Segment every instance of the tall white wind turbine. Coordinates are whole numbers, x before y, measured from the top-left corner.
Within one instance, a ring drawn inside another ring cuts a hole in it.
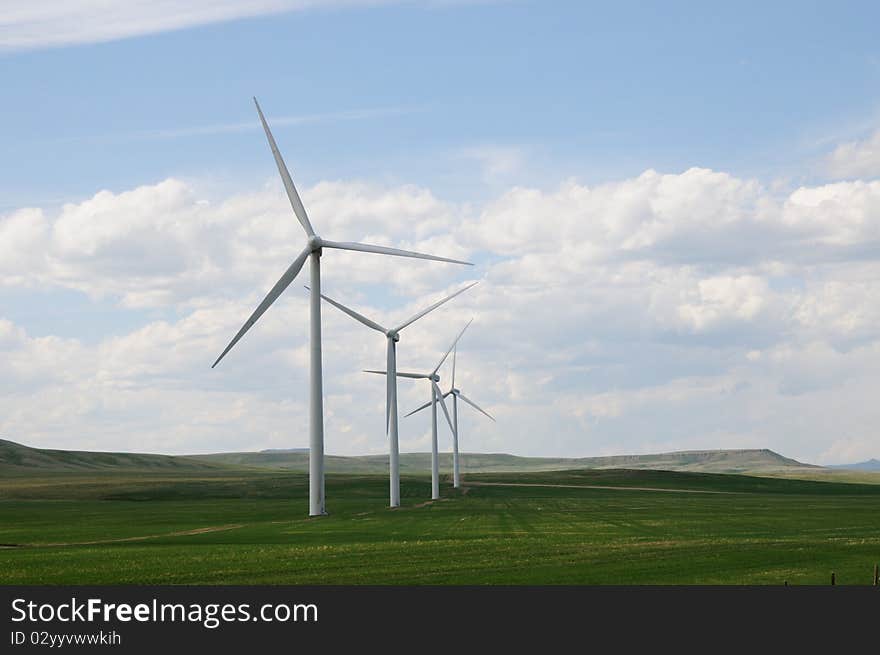
[[[291,283],[303,267],[307,258],[310,262],[310,340],[309,483],[309,516],[317,516],[326,514],[324,490],[324,455],[320,293],[320,257],[324,248],[347,250],[399,256],[470,265],[470,263],[442,257],[375,245],[351,242],[336,242],[323,239],[315,233],[310,221],[256,98],[254,98],[257,111],[294,213],[306,233],[307,241],[305,246],[214,363],[214,368]]]
[[[385,334],[386,340],[386,371],[391,374],[386,375],[386,432],[389,442],[390,488],[390,508],[400,507],[399,457],[396,345],[400,338],[400,331],[478,283],[474,282],[422,310],[396,327],[386,328],[366,317],[321,293],[324,300],[364,325]]]
[[[453,361],[450,390],[443,394],[443,398],[452,395],[453,399],[453,420],[452,424],[453,440],[453,472],[454,488],[460,488],[459,444],[458,413],[458,400],[460,399],[473,407],[495,422],[495,418],[461,393],[459,389],[455,387],[455,378],[457,345],[453,352]],[[431,403],[427,403],[404,415],[408,417],[428,407]]]
[[[432,371],[427,373],[397,372],[395,376],[414,379],[426,379],[430,381],[431,391],[431,399],[424,407],[430,406],[432,410],[432,456],[431,460],[432,478],[432,500],[440,499],[439,488],[438,432],[437,427],[437,403],[439,402],[449,425],[450,429],[454,432],[453,422],[445,403],[444,397],[438,384],[440,380],[438,372],[440,368],[455,347],[457,343],[473,320],[472,318],[464,327],[455,339],[452,344]],[[387,375],[386,371],[368,370],[364,372]]]

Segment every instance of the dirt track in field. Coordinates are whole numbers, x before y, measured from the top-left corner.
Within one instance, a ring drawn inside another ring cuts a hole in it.
[[[710,494],[720,494],[724,495],[739,494],[743,492],[670,488],[641,487],[631,486],[588,485],[553,484],[531,483],[480,482],[479,481],[468,482],[463,486],[491,486],[565,488],[635,491],[668,492],[679,493]]]
[[[71,546],[92,545],[135,542],[159,538],[185,536],[190,536],[208,533],[218,532],[242,528],[246,524],[227,524],[229,525],[213,526],[166,533],[101,540],[95,540],[75,542],[28,543],[26,544],[7,544],[2,546],[8,548],[56,547]]]

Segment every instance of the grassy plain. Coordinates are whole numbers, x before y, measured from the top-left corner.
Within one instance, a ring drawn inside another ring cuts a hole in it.
[[[268,469],[196,468],[191,470],[63,472],[4,476],[0,481],[0,545],[0,584],[15,584],[783,584],[826,584],[833,570],[840,584],[870,584],[873,564],[880,559],[880,486],[717,474],[639,470],[586,470],[547,472],[470,474],[465,489],[455,491],[445,479],[440,502],[428,502],[431,481],[423,475],[402,477],[403,508],[387,509],[387,477],[380,475],[328,475],[327,482],[329,517],[307,519],[307,475]]]

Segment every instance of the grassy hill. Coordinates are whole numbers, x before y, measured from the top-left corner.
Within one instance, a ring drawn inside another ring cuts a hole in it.
[[[749,473],[758,474],[816,472],[826,470],[796,461],[767,449],[721,450],[687,451],[657,454],[575,458],[523,457],[500,453],[462,453],[462,468],[464,473],[510,472],[534,472],[585,469],[641,469],[719,473]],[[308,453],[297,449],[181,456],[39,449],[0,439],[0,473],[23,474],[45,471],[85,472],[107,470],[144,470],[168,472],[236,468],[256,468],[300,472],[308,472]],[[327,455],[325,465],[328,473],[355,474],[382,474],[388,471],[388,455],[348,456]],[[401,473],[420,474],[430,471],[430,453],[401,453]],[[451,453],[441,453],[440,466],[445,472],[452,469]]]
[[[90,472],[124,470],[173,471],[187,471],[206,470],[219,468],[218,464],[192,459],[165,455],[103,452],[74,451],[32,448],[11,441],[0,439],[0,474],[6,475],[23,474],[40,474],[48,472]]]
[[[657,454],[625,456],[615,456],[578,460],[585,463],[584,468],[627,468],[725,473],[775,471],[786,469],[817,469],[821,467],[803,463],[783,456],[769,449],[741,449],[737,450],[717,450],[683,451]]]
[[[348,474],[327,475],[328,518],[308,519],[308,474],[283,467],[304,467],[304,453],[236,453],[203,458],[42,450],[0,440],[0,584],[783,584],[823,584],[832,570],[841,584],[869,584],[880,549],[879,484],[843,484],[834,470],[835,482],[778,478],[825,474],[829,469],[805,466],[768,451],[707,451],[644,456],[577,459],[522,458],[497,454],[465,456],[466,465],[491,469],[484,473],[466,469],[463,489],[453,489],[447,472],[441,479],[441,500],[432,501],[426,454],[407,454],[401,484],[402,507],[389,510],[385,457],[330,457],[331,466]],[[683,470],[698,467],[763,467],[775,477]],[[573,470],[530,470],[526,467],[565,467],[575,463]],[[351,474],[368,466],[381,469],[379,473]],[[681,470],[650,470],[676,466]]]
[[[121,469],[92,473],[55,472],[41,476],[0,477],[0,584],[784,584],[827,584],[831,570],[836,572],[838,584],[869,584],[880,549],[879,485],[858,485],[688,472],[598,469],[555,472],[470,474],[461,490],[453,490],[447,475],[441,482],[441,500],[431,502],[429,476],[402,476],[400,509],[388,509],[388,475],[327,475],[328,517],[308,519],[308,475],[256,467],[192,473],[125,472]]]

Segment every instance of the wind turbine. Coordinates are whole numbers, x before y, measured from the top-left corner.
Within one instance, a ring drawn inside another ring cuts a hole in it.
[[[258,102],[254,99],[257,111],[294,213],[305,231],[307,239],[306,245],[214,363],[213,369],[291,283],[303,267],[306,259],[310,259],[310,400],[309,423],[310,438],[309,447],[309,516],[326,515],[324,491],[324,456],[320,289],[320,259],[323,248],[328,248],[416,258],[470,265],[470,263],[457,260],[382,246],[351,242],[336,242],[323,239],[315,233]]]
[[[435,309],[477,284],[479,282],[474,282],[426,308],[395,327],[386,328],[323,294],[320,295],[324,300],[364,325],[385,334],[386,340],[386,370],[391,374],[386,376],[386,434],[389,440],[390,490],[390,507],[400,507],[398,419],[396,345],[400,338],[399,332]]]
[[[430,406],[432,410],[432,457],[431,461],[432,475],[432,500],[440,499],[439,490],[438,435],[437,430],[437,403],[440,403],[450,428],[454,432],[453,423],[445,403],[444,397],[438,385],[440,379],[438,371],[459,340],[473,320],[472,318],[460,332],[434,369],[428,373],[397,372],[395,376],[416,379],[426,379],[430,381],[431,389],[431,400],[424,407]],[[387,375],[386,371],[368,370],[364,372]]]
[[[460,390],[455,387],[455,378],[457,345],[453,352],[453,361],[450,390],[443,394],[443,399],[451,394],[453,397],[453,423],[452,427],[453,437],[453,470],[454,488],[460,488],[460,483],[458,414],[458,400],[460,399],[475,408],[493,421],[496,421],[493,417],[475,403],[462,394]],[[427,403],[405,415],[406,418],[428,407],[431,403]]]

